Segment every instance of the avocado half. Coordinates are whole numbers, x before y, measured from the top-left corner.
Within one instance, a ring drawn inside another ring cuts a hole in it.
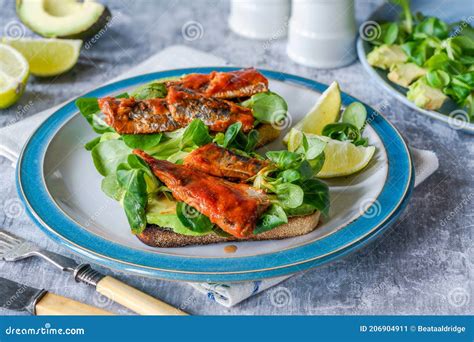
[[[107,7],[92,0],[79,1],[75,0],[16,0],[16,12],[21,21],[33,31],[43,37],[52,38],[80,39],[85,40],[93,36],[101,30],[111,19],[111,13]]]

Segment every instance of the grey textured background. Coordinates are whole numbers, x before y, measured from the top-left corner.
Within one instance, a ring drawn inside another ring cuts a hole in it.
[[[229,9],[227,1],[118,1],[106,1],[117,19],[104,36],[88,50],[84,50],[76,67],[66,74],[50,79],[31,78],[26,93],[18,104],[9,109],[0,112],[0,125],[3,126],[76,96],[108,80],[169,45],[184,44],[221,56],[236,65],[263,67],[293,73],[327,83],[337,79],[343,90],[377,108],[384,108],[383,113],[400,129],[412,146],[436,151],[440,161],[440,169],[415,190],[408,208],[396,224],[379,240],[362,250],[334,263],[296,276],[281,284],[291,294],[289,303],[281,308],[271,305],[272,290],[260,294],[229,310],[211,301],[185,284],[150,279],[102,270],[176,306],[181,307],[193,314],[405,314],[473,314],[473,274],[474,252],[473,241],[474,161],[474,137],[451,129],[447,126],[419,115],[393,99],[370,80],[358,62],[344,68],[331,70],[318,70],[297,65],[286,57],[284,40],[273,41],[264,48],[261,41],[254,41],[239,37],[228,29],[226,21]],[[92,289],[79,284],[45,264],[34,260],[14,264],[0,263],[0,276],[16,280],[124,314],[129,312],[94,293]],[[19,235],[37,242],[43,247],[68,255],[67,251],[46,238],[21,210],[16,212],[17,197],[14,182],[14,171],[9,162],[0,158],[0,226]],[[16,20],[12,0],[0,0],[0,29],[4,31]],[[191,19],[203,24],[204,33],[202,38],[191,42],[184,40],[180,29]],[[357,19],[362,22],[381,1],[357,1]],[[13,313],[0,310],[0,315]]]

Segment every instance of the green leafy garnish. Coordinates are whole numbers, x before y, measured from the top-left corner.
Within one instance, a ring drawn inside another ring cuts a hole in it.
[[[214,226],[208,217],[207,217],[198,211],[194,208],[182,202],[178,202],[176,206],[176,213],[179,219],[184,226],[195,232],[202,233],[208,233],[213,231]]]
[[[259,219],[253,233],[258,234],[268,231],[274,228],[283,224],[288,223],[288,219],[286,214],[282,207],[274,203]]]
[[[288,107],[286,101],[282,97],[275,93],[271,92],[266,92],[264,93],[259,93],[254,95],[249,99],[241,103],[242,106],[252,109],[253,115],[257,120],[263,123],[276,123],[280,122],[286,118]]]
[[[133,233],[136,234],[140,234],[145,229],[147,224],[146,217],[146,206],[148,198],[147,185],[144,176],[144,171],[140,169],[136,169],[125,163],[119,165],[117,172],[117,180],[119,185],[124,189],[123,202],[123,207]]]
[[[99,143],[92,149],[91,153],[95,167],[101,175],[106,176],[110,174],[115,172],[119,164],[126,162],[129,154],[131,153],[131,149],[127,147],[123,140],[107,140]]]
[[[129,147],[135,149],[148,150],[156,146],[160,143],[162,136],[161,132],[156,134],[122,134],[122,138],[125,144]]]
[[[425,16],[419,13],[414,15],[410,12],[410,0],[392,0],[392,2],[402,7],[403,14],[401,20],[397,22],[379,23],[381,33],[373,40],[369,42],[375,47],[368,55],[369,64],[384,69],[390,69],[391,73],[387,77],[392,81],[404,87],[408,87],[407,98],[419,107],[431,110],[436,110],[442,107],[445,101],[450,98],[456,102],[461,108],[466,109],[466,120],[474,122],[474,109],[472,105],[472,95],[474,91],[474,86],[468,82],[463,82],[464,76],[474,70],[474,30],[468,21],[462,21],[451,25],[434,16]],[[400,66],[407,62],[416,64],[419,68],[404,68]],[[412,74],[400,74],[402,69],[406,72]],[[403,55],[399,53],[401,47]]]

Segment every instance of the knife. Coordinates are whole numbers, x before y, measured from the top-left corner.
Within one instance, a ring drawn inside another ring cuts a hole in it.
[[[24,312],[26,311],[34,315],[114,315],[107,311],[82,303],[76,301],[66,297],[60,296],[45,290],[41,290],[0,277],[0,307],[10,310]]]

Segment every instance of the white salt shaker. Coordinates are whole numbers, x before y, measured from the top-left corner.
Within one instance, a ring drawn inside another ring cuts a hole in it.
[[[260,39],[277,39],[286,36],[288,23],[290,12],[290,0],[231,0],[231,11],[229,19],[229,25],[232,31],[247,38]]]
[[[292,13],[289,25],[287,52],[290,58],[298,63],[311,67],[322,68],[334,68],[343,66],[351,63],[356,57],[355,45],[356,33],[356,25],[354,7],[354,0],[293,0]]]

